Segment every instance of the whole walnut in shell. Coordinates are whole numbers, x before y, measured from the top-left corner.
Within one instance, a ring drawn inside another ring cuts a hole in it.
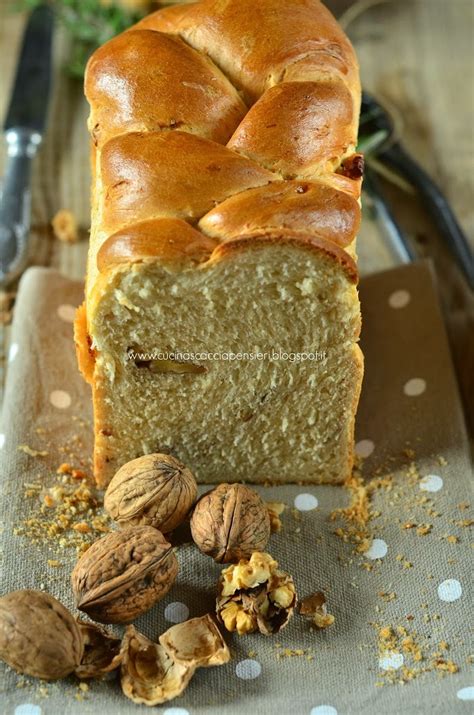
[[[105,508],[112,518],[120,525],[150,525],[166,534],[172,531],[184,521],[197,497],[197,485],[194,476],[187,467],[172,456],[157,453],[148,455],[132,460],[121,467],[111,481],[105,493],[104,504]]]
[[[8,594],[0,598],[0,658],[17,671],[32,676],[48,680],[54,680],[65,677],[75,670],[80,664],[84,648],[82,636],[78,625],[68,610],[52,596],[43,592],[31,590],[19,590]]]
[[[148,526],[138,526],[111,533],[91,545],[76,564],[71,576],[72,584],[78,608],[88,614],[92,619],[104,623],[124,623],[129,622],[148,610],[168,592],[176,577],[178,570],[178,563],[172,547],[160,531]]]
[[[197,503],[191,521],[191,530],[194,541],[200,550],[220,563],[227,563],[248,557],[255,551],[263,551],[267,544],[270,536],[270,519],[267,507],[259,495],[253,490],[243,484],[228,484],[224,483],[204,495]]]

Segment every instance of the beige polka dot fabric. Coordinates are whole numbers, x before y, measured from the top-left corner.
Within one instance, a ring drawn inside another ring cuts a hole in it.
[[[361,286],[366,374],[357,422],[356,447],[370,495],[371,521],[363,541],[354,522],[346,522],[339,511],[364,495],[360,487],[296,486],[258,488],[267,501],[285,502],[281,531],[273,535],[268,550],[293,575],[300,597],[323,590],[335,624],[319,632],[298,615],[276,636],[227,637],[233,658],[226,666],[200,670],[182,697],[153,711],[165,715],[372,715],[466,714],[473,711],[474,681],[469,669],[470,635],[468,626],[472,612],[472,560],[469,537],[471,468],[460,402],[429,264],[421,263],[366,278]],[[91,410],[89,389],[77,373],[72,336],[74,309],[81,302],[84,288],[47,269],[31,269],[24,275],[17,301],[9,356],[7,389],[0,432],[1,487],[1,593],[20,588],[45,588],[73,609],[69,575],[76,558],[73,548],[60,550],[56,541],[33,543],[30,537],[15,534],[16,528],[38,510],[37,497],[24,497],[30,483],[53,484],[57,467],[72,450],[85,469],[91,468]],[[124,699],[114,678],[91,682],[88,692],[82,692],[73,678],[46,687],[29,678],[22,679],[2,665],[1,712],[7,715],[52,715],[100,713],[137,714],[139,707]],[[153,639],[171,625],[212,610],[219,567],[188,543],[178,550],[180,569],[177,581],[164,600],[137,621],[136,626]],[[50,560],[61,562],[52,569]]]

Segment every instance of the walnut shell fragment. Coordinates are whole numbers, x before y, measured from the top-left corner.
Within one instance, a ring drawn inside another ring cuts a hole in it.
[[[127,623],[148,610],[168,592],[176,577],[178,570],[178,563],[171,545],[159,531],[149,526],[136,526],[109,534],[91,545],[76,564],[71,576],[72,584],[78,608],[86,613],[94,620],[104,623]]]
[[[222,484],[201,497],[196,506],[191,521],[191,530],[194,541],[200,550],[220,563],[227,563],[251,556],[254,551],[262,551],[267,545],[270,535],[270,519],[267,507],[257,492],[242,484]]]
[[[0,658],[17,671],[28,675],[47,680],[54,680],[65,677],[75,670],[80,664],[84,648],[81,632],[73,617],[67,609],[51,595],[40,591],[28,590],[19,590],[8,594],[0,598]]]
[[[230,653],[219,629],[211,616],[207,613],[205,616],[194,618],[172,626],[159,638],[159,642],[171,655],[175,661],[197,667],[206,667],[215,666],[227,663],[230,659]]]
[[[84,652],[80,664],[75,670],[75,674],[79,679],[98,678],[118,668],[122,660],[121,643],[121,639],[114,636],[104,629],[94,624],[79,619],[75,619],[78,625],[83,639],[84,647]]]
[[[237,564],[230,566],[223,570],[218,583],[218,595],[216,603],[217,615],[228,631],[236,631],[240,635],[258,630],[265,635],[276,633],[287,624],[293,612],[296,601],[296,591],[292,577],[278,568],[278,563],[267,553],[254,552],[249,560],[243,559]]]
[[[335,622],[335,617],[327,612],[326,599],[322,592],[317,592],[305,598],[299,603],[298,610],[299,614],[311,620],[313,625],[321,629],[331,626]]]
[[[266,506],[268,510],[269,514],[270,521],[271,533],[280,532],[282,528],[282,523],[280,517],[284,511],[286,507],[285,503],[279,502],[266,502]]]
[[[122,646],[121,685],[124,695],[136,703],[151,706],[158,705],[174,698],[181,694],[188,684],[195,670],[194,666],[173,661],[170,655],[162,645],[153,642],[137,631],[134,626],[128,626],[125,633]]]
[[[165,534],[171,532],[185,520],[196,499],[197,493],[197,485],[194,476],[187,467],[172,456],[158,453],[148,455],[132,460],[121,467],[112,479],[105,493],[104,506],[109,515],[121,526],[142,525],[153,526]]]

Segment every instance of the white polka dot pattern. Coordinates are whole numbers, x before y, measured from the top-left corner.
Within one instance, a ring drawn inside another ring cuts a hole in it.
[[[388,652],[379,658],[379,667],[383,670],[396,670],[400,668],[404,663],[404,658],[403,654],[394,652]]]
[[[363,439],[356,443],[355,448],[355,452],[358,456],[362,458],[366,458],[370,456],[373,452],[375,447],[374,442],[368,439]]]
[[[21,705],[17,706],[14,711],[14,715],[41,715],[42,711],[41,707],[39,705],[26,703]]]
[[[189,711],[187,709],[179,707],[170,707],[172,708],[167,708],[163,713],[163,715],[190,715]]]
[[[329,705],[322,705],[311,708],[310,715],[338,715],[338,711],[333,706]]]
[[[448,579],[439,584],[438,589],[438,595],[441,600],[447,602],[453,602],[457,600],[461,597],[462,593],[462,587],[459,581],[455,579]]]
[[[405,395],[415,397],[413,396],[418,396],[425,392],[426,388],[426,381],[421,378],[412,378],[405,383],[403,390]]]
[[[13,361],[18,353],[19,347],[17,343],[12,343],[10,346],[9,350],[8,359],[9,362],[13,362]]]
[[[366,553],[366,557],[372,560],[380,559],[384,557],[387,553],[388,547],[385,541],[381,539],[374,539],[369,549]]]
[[[440,490],[443,486],[443,480],[440,476],[436,475],[427,475],[421,479],[419,486],[421,490],[429,492],[436,492]]]
[[[55,407],[59,409],[65,409],[70,406],[72,401],[70,395],[66,391],[60,390],[54,390],[50,395],[50,403]]]
[[[5,435],[6,434],[0,433],[0,449],[2,449],[4,447],[5,443]]]
[[[318,502],[317,498],[313,495],[309,493],[303,493],[296,496],[294,500],[294,506],[300,511],[309,511],[314,509],[318,506]]]
[[[235,670],[237,677],[246,680],[251,680],[256,678],[260,676],[262,669],[261,665],[258,661],[251,659],[246,659],[237,663]]]
[[[388,302],[390,307],[396,309],[403,308],[407,306],[411,299],[410,293],[407,290],[401,289],[393,292],[389,297]]]
[[[165,619],[173,623],[179,623],[184,621],[188,619],[189,615],[189,609],[185,603],[179,602],[172,602],[165,607],[164,613]]]
[[[457,691],[457,695],[458,699],[466,701],[470,700],[474,700],[474,686],[467,686]]]

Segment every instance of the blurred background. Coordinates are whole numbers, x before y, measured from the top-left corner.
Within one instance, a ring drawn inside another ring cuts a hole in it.
[[[360,61],[363,86],[388,109],[395,125],[397,137],[444,191],[472,246],[474,242],[474,0],[326,0],[326,4],[340,20],[355,46]],[[81,75],[90,50],[161,4],[144,0],[54,0],[58,15],[54,41],[54,88],[45,140],[34,166],[32,202],[33,229],[31,263],[55,267],[70,278],[84,278],[89,219],[90,178],[88,137],[86,127],[88,108],[83,97]],[[438,279],[439,293],[466,404],[474,405],[474,310],[472,296],[438,233],[435,223],[421,206],[416,190],[377,161],[377,136],[368,162],[381,186],[391,213],[409,240],[417,257],[432,257]],[[0,30],[3,72],[0,93],[0,115],[5,117],[27,12],[36,4],[35,0],[2,0]],[[393,267],[398,261],[386,238],[386,226],[374,206],[372,196],[365,195],[364,218],[358,242],[361,276]],[[0,310],[2,329],[0,352],[3,367],[14,291],[2,294]],[[58,211],[67,210],[56,223],[56,236],[50,223]],[[0,164],[6,159],[2,150]]]

